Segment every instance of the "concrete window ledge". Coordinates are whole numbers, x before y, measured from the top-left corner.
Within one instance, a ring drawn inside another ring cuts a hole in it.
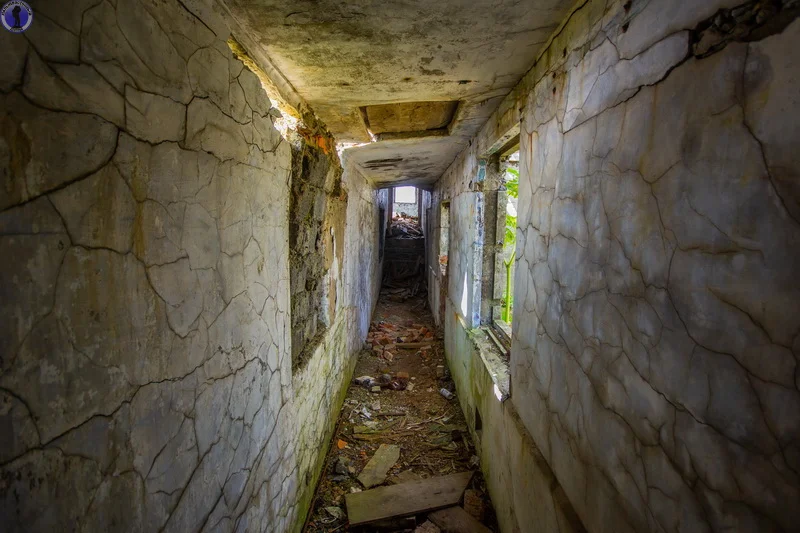
[[[494,384],[494,391],[495,395],[499,401],[504,402],[510,397],[510,374],[508,361],[504,358],[495,344],[489,337],[484,328],[481,327],[470,330],[469,336],[473,344]]]

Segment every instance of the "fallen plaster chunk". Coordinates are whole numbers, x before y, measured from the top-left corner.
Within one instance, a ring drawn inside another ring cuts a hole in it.
[[[381,444],[377,451],[367,464],[357,478],[365,488],[370,488],[376,485],[383,483],[389,470],[398,461],[400,454],[400,447],[396,445],[391,445]]]

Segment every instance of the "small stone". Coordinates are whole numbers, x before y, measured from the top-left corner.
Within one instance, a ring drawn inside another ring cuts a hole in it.
[[[354,382],[359,385],[367,388],[372,387],[375,382],[376,382],[375,378],[365,375],[354,379]]]
[[[413,391],[414,389],[414,383],[409,383],[406,388],[407,391]]]
[[[330,507],[325,507],[325,510],[332,516],[337,520],[346,518],[345,517],[345,513],[341,508],[334,506],[328,506]]]
[[[343,456],[339,456],[335,465],[334,470],[337,474],[345,475],[349,474],[350,470],[350,463],[348,459]]]
[[[375,401],[375,402],[371,404],[371,406],[372,410],[376,411],[380,411],[381,409],[381,405],[380,401]]]

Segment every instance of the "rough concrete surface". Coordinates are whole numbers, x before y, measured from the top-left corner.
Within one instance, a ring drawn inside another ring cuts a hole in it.
[[[800,495],[799,291],[798,286],[800,227],[796,182],[800,166],[788,147],[797,145],[798,79],[800,65],[792,51],[800,41],[800,20],[749,41],[731,40],[701,58],[693,56],[693,31],[719,10],[740,2],[606,2],[589,0],[578,7],[537,63],[436,186],[432,200],[436,218],[441,201],[452,201],[446,323],[448,355],[455,372],[462,407],[492,405],[483,422],[495,426],[498,409],[486,398],[490,385],[480,385],[465,336],[476,296],[469,270],[480,236],[472,199],[480,159],[517,119],[522,121],[519,203],[510,403],[566,499],[588,531],[795,531]],[[500,522],[510,531],[519,523],[518,509],[539,506],[538,522],[554,524],[558,515],[536,498],[521,504],[514,474],[524,468],[518,455],[496,453],[514,433],[492,432],[496,441],[482,457]],[[442,282],[432,273],[430,294],[434,299]]]
[[[380,228],[392,207],[391,195],[374,187],[399,183],[422,185],[418,214],[426,234],[429,303],[444,332],[447,356],[502,530],[619,533],[639,531],[796,531],[800,518],[800,194],[799,6],[797,1],[582,0],[573,6],[561,0],[379,3],[176,0],[40,0],[32,28],[22,36],[0,31],[0,311],[0,528],[4,531],[297,531],[301,527],[378,294],[382,273]],[[485,163],[520,137],[520,175],[512,340],[508,369],[477,326],[484,320],[488,240]],[[276,107],[295,109],[303,125],[285,139],[276,127],[286,119]],[[380,141],[368,142],[369,106],[383,106],[375,117]],[[366,142],[337,156],[331,131],[337,140]],[[242,44],[234,57],[227,41],[232,31]]]
[[[338,288],[329,329],[300,372],[291,369],[289,245],[290,147],[273,126],[275,112],[255,75],[230,54],[225,21],[208,5],[197,2],[134,0],[114,2],[39,2],[35,22],[26,36],[4,33],[0,149],[0,250],[5,258],[0,269],[2,321],[0,337],[0,530],[10,531],[292,531],[302,523],[320,466],[319,448],[327,442],[358,350],[366,334],[380,276],[377,233],[379,196],[351,163],[341,178],[341,189],[349,192],[336,245],[359,251],[351,254],[334,253],[325,281]]]
[[[368,178],[384,186],[398,181],[430,188],[530,66],[533,58],[573,3],[565,0],[508,1],[464,0],[445,2],[416,1],[399,3],[348,3],[335,0],[288,2],[280,0],[227,0],[230,12],[241,21],[245,31],[324,121],[338,140],[366,143],[371,141],[359,108],[363,106],[402,103],[461,101],[447,138],[428,137],[373,143],[350,149]],[[412,132],[421,128],[411,114],[404,114],[406,127],[395,123],[393,131]],[[393,165],[373,166],[370,162],[402,158]]]

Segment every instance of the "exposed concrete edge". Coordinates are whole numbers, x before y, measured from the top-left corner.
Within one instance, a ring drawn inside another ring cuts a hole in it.
[[[375,139],[378,141],[398,140],[415,139],[435,137],[446,137],[450,135],[448,129],[444,128],[438,128],[438,129],[414,131],[408,132],[389,132],[377,134]]]
[[[289,116],[295,124],[292,128],[306,143],[320,147],[327,154],[335,158],[341,168],[341,159],[336,151],[336,139],[305,99],[297,91],[292,84],[245,29],[241,22],[228,7],[223,0],[215,0],[218,9],[233,22],[229,26],[230,33],[228,39],[228,43],[235,55],[254,73],[258,76],[274,106],[285,116]],[[289,135],[291,144],[297,145],[298,136]]]
[[[471,330],[467,330],[473,344],[474,349],[477,351],[486,370],[490,376],[496,388],[496,395],[499,391],[500,396],[497,400],[504,402],[510,398],[510,371],[508,362],[503,359],[499,353],[498,349],[494,347],[490,339],[484,325]]]
[[[299,112],[310,108],[307,103],[299,94],[293,86],[268,57],[261,51],[261,47],[251,39],[241,22],[223,1],[217,0],[217,3],[230,20],[234,21],[231,29],[231,33],[238,42],[244,47],[259,66],[269,78],[279,92],[282,98]]]
[[[521,130],[520,123],[517,122],[507,131],[499,136],[488,148],[479,153],[479,158],[484,159],[488,158],[498,152],[501,152],[512,139],[519,136]]]
[[[253,59],[252,47],[244,46],[237,37],[232,35],[228,38],[227,42],[235,57],[247,66],[259,79],[274,107],[277,107],[281,113],[287,114],[299,120],[302,116],[297,103],[290,102],[285,96],[286,91],[281,89],[274,80],[278,78],[270,72],[270,69],[262,67],[263,61]]]

